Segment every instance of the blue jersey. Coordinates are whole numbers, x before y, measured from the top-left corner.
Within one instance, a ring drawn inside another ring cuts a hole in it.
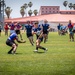
[[[49,29],[49,24],[42,24],[43,30],[46,31],[47,31],[48,27]]]
[[[39,27],[37,28],[33,28],[34,33],[35,32],[43,30]]]
[[[57,27],[59,31],[60,30],[61,26],[60,23]]]
[[[29,25],[25,25],[26,31],[26,33],[32,33],[32,27],[34,26]]]
[[[34,33],[35,32],[40,31],[41,33],[42,27],[41,29],[38,25],[38,28],[33,28]],[[43,36],[40,38],[39,39],[42,41],[43,41]],[[37,39],[38,39],[39,36],[41,36],[36,34]]]
[[[14,41],[16,39],[17,35],[16,33],[12,33],[8,38],[9,40]]]

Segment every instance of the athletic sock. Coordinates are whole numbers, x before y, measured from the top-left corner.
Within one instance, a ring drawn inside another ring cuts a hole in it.
[[[38,47],[36,47],[36,50],[38,50]]]
[[[12,52],[13,48],[9,51],[8,50],[8,54],[10,54]]]
[[[39,48],[45,50],[47,49],[45,48],[40,46]]]

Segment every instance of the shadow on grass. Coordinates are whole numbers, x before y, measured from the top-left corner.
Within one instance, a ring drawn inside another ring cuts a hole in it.
[[[36,52],[40,54],[44,53],[46,52]]]
[[[23,53],[14,53],[16,54],[11,53],[7,55],[21,55]]]

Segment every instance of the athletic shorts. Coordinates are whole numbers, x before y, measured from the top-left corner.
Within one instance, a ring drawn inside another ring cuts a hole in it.
[[[30,37],[33,36],[32,33],[27,33],[27,35],[26,33],[28,39]]]
[[[43,31],[43,34],[48,34],[48,31]]]
[[[7,38],[6,45],[11,46],[14,44],[14,41],[12,41],[8,39]]]

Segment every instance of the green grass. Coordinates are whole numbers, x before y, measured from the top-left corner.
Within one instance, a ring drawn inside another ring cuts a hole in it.
[[[64,36],[60,36],[55,32],[50,32],[48,41],[45,45],[42,41],[41,45],[48,48],[48,50],[45,54],[44,51],[39,49],[39,53],[34,53],[33,50],[35,50],[35,46],[31,46],[31,45],[25,35],[25,33],[22,34],[24,39],[28,42],[21,44],[20,43],[18,48],[17,50],[17,54],[15,55],[8,55],[7,52],[9,51],[10,47],[6,46],[5,42],[7,38],[8,37],[4,35],[4,32],[3,32],[1,37],[0,38],[0,75],[75,75],[75,42],[69,42],[69,38],[68,35]],[[34,38],[35,40],[35,37]]]

